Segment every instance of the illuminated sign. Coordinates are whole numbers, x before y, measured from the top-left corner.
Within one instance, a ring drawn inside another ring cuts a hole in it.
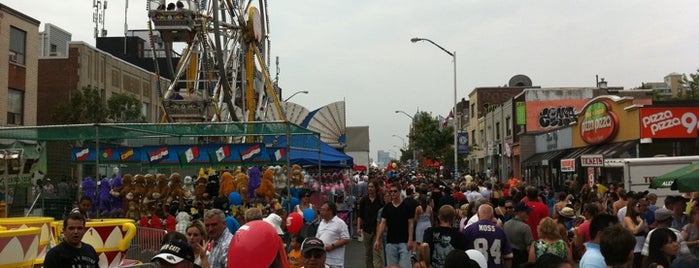
[[[663,108],[642,108],[640,111],[640,132],[641,138],[696,138],[699,127],[699,107],[667,107]]]
[[[583,140],[584,141],[589,144],[598,144],[607,142],[611,140],[616,136],[618,129],[618,117],[607,103],[603,101],[597,101],[590,104],[585,108],[580,124],[580,134]]]

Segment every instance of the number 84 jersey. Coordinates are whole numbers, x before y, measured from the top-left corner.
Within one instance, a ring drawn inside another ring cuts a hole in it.
[[[462,230],[462,232],[466,237],[467,241],[466,242],[467,249],[475,249],[482,253],[488,261],[488,267],[494,267],[499,268],[504,267],[505,260],[511,261],[512,257],[512,249],[510,244],[503,229],[495,224],[489,219],[484,219],[470,225]]]

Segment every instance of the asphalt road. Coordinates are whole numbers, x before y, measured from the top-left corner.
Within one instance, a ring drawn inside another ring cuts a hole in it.
[[[365,266],[364,248],[363,243],[353,238],[350,243],[346,245],[345,254],[345,262],[344,267],[349,268],[359,268]]]

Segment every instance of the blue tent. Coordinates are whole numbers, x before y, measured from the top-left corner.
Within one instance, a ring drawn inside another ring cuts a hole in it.
[[[290,152],[284,155],[290,158],[291,164],[297,164],[303,166],[337,167],[353,167],[353,158],[335,149],[329,145],[323,142],[316,135],[293,135],[291,138],[291,143],[289,147]],[[270,158],[282,161],[286,159],[279,159],[279,150],[286,150],[287,144],[286,136],[270,137],[269,136],[264,139],[270,153]],[[275,152],[278,155],[275,157]]]

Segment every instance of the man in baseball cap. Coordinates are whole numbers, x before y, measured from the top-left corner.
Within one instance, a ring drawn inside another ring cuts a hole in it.
[[[301,246],[301,252],[303,257],[304,263],[304,268],[321,268],[328,267],[325,265],[326,255],[325,246],[322,240],[314,237],[309,237],[304,240]]]
[[[160,264],[160,267],[171,267],[186,268],[199,267],[198,265],[194,265],[194,252],[191,246],[187,242],[179,240],[175,240],[165,244],[161,247],[160,252],[151,259],[152,262],[156,262]]]

